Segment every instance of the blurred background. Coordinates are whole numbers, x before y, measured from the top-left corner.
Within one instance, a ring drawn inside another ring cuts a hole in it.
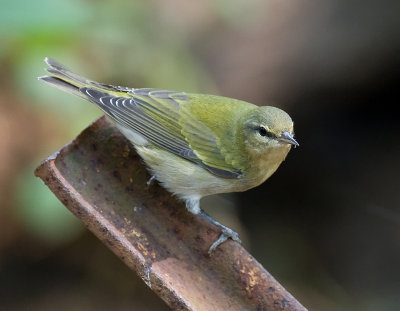
[[[44,74],[43,58],[47,56],[57,59],[79,73],[101,82],[138,87],[155,87],[182,91],[218,94],[248,101],[260,105],[271,104],[285,109],[293,118],[300,147],[292,150],[276,174],[261,186],[247,192],[209,199],[220,221],[240,231],[245,239],[245,246],[298,300],[311,310],[400,310],[400,223],[399,196],[400,122],[395,110],[399,103],[400,53],[400,2],[395,0],[319,0],[252,0],[248,1],[220,0],[191,1],[179,0],[125,1],[62,0],[0,0],[0,310],[168,310],[167,306],[76,220],[32,172],[40,162],[72,139],[101,113],[94,106],[38,82],[36,77]]]

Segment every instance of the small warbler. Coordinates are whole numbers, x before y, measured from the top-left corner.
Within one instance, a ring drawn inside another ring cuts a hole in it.
[[[76,95],[97,105],[132,144],[148,166],[151,173],[165,188],[186,202],[187,209],[194,214],[200,214],[221,229],[221,236],[210,246],[209,253],[229,238],[241,242],[237,233],[217,222],[201,210],[199,202],[202,197],[213,194],[244,191],[259,185],[272,175],[287,155],[292,145],[299,146],[293,135],[293,122],[286,112],[271,106],[257,106],[247,102],[219,96],[186,93],[148,88],[137,89],[98,83],[76,75],[54,60],[46,58],[49,75],[38,78],[62,90]]]

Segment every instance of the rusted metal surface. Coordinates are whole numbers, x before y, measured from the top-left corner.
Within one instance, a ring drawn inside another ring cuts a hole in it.
[[[43,162],[35,172],[68,208],[102,241],[133,270],[137,272],[147,285],[175,310],[279,310],[302,311],[307,310],[298,302],[238,243],[229,241],[218,247],[211,257],[206,253],[219,234],[218,229],[205,221],[199,216],[195,216],[186,211],[183,204],[177,201],[154,181],[149,187],[147,183],[150,177],[139,157],[129,143],[103,116],[86,129],[71,143]]]

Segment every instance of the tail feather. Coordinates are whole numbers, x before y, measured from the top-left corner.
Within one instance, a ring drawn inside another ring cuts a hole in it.
[[[48,76],[43,76],[38,78],[38,79],[58,88],[69,93],[76,95],[83,98],[87,98],[87,96],[80,92],[80,89],[84,87],[89,86],[91,81],[85,78],[75,74],[70,71],[61,64],[54,60],[50,58],[45,58],[45,61],[49,67],[46,71],[52,75]]]
[[[47,83],[61,90],[78,96],[82,98],[86,99],[86,96],[82,93],[80,92],[80,88],[75,85],[68,82],[64,80],[54,76],[43,76],[38,78],[38,79]]]
[[[76,84],[77,86],[82,87],[87,85],[91,83],[92,82],[88,79],[84,77],[78,75],[74,73],[69,70],[64,66],[56,61],[50,58],[45,58],[45,62],[48,64],[49,68],[47,68],[47,71],[53,75],[54,75],[64,80],[69,80],[71,84]]]
[[[64,66],[58,62],[53,59],[45,57],[45,62],[50,67],[45,70],[52,75],[48,76],[39,77],[38,79],[50,84],[62,90],[73,94],[83,98],[88,99],[86,93],[82,92],[82,88],[89,88],[108,93],[115,96],[123,96],[127,93],[134,90],[133,89],[125,87],[109,85],[92,81],[84,77],[78,75],[74,73],[69,70]]]

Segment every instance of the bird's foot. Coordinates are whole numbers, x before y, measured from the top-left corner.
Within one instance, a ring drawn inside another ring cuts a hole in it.
[[[240,243],[241,243],[238,233],[227,227],[221,224],[215,220],[203,211],[199,212],[203,218],[204,218],[211,223],[217,226],[221,230],[221,234],[218,238],[210,247],[207,254],[211,255],[214,250],[221,244],[223,243],[229,238]]]
[[[194,197],[186,200],[186,207],[188,211],[196,215],[200,215],[207,221],[213,224],[218,227],[221,231],[221,233],[217,240],[212,244],[208,251],[208,254],[211,255],[214,250],[221,244],[223,243],[229,238],[240,243],[241,243],[238,233],[214,220],[214,219],[202,210],[200,208],[199,197]]]
[[[219,227],[220,227],[222,233],[221,234],[217,240],[211,245],[208,251],[208,254],[211,255],[214,250],[221,244],[223,243],[229,238],[240,243],[241,243],[241,241],[237,232],[234,231],[229,228],[222,225],[218,226]]]

